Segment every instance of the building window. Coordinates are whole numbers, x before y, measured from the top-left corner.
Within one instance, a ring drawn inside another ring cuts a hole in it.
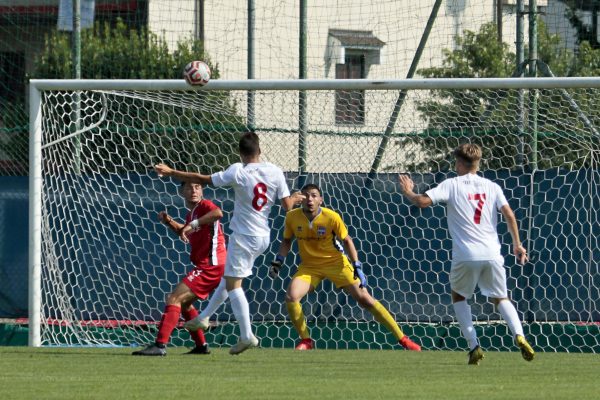
[[[335,94],[335,123],[338,125],[364,125],[365,121],[365,90],[337,90]],[[362,79],[366,78],[366,63],[364,54],[346,54],[344,64],[336,64],[335,79]]]
[[[335,79],[367,79],[371,65],[381,64],[382,55],[382,49],[385,43],[374,35],[372,31],[356,30],[330,29],[328,36],[325,54],[325,74],[326,78],[334,65]],[[336,90],[335,95],[335,125],[365,125],[365,90]]]

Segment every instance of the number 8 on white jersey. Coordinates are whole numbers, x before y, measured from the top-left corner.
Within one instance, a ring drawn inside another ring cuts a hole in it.
[[[229,186],[234,189],[235,197],[233,216],[230,223],[230,229],[234,232],[241,234],[253,236],[270,236],[270,229],[268,219],[271,208],[276,200],[291,196],[281,169],[273,164],[264,162],[247,164],[235,163],[224,171],[211,175],[213,186]]]

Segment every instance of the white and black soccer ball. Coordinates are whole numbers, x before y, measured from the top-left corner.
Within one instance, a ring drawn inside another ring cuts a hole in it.
[[[201,61],[192,61],[186,65],[183,72],[183,76],[186,82],[191,85],[196,86],[203,86],[207,84],[210,80],[211,72],[209,66],[205,62]]]

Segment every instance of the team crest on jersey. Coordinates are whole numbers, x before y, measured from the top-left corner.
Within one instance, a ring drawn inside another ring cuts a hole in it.
[[[302,232],[302,226],[297,226],[297,232]]]
[[[317,235],[320,236],[324,236],[326,233],[326,228],[321,226],[318,226],[317,229]]]

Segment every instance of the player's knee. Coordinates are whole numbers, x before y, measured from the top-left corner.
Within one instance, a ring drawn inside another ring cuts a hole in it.
[[[491,298],[492,303],[497,307],[502,301],[510,301],[510,299],[506,297],[502,298]]]
[[[183,310],[190,311],[194,308],[193,305],[193,301],[189,301],[189,300],[187,301],[182,301],[180,305],[182,312]]]
[[[368,309],[372,308],[375,304],[372,300],[369,299],[365,300],[359,301],[359,305],[363,308]]]
[[[359,305],[363,308],[369,309],[375,305],[375,301],[365,290],[365,293],[363,293],[356,298],[357,301]]]
[[[290,292],[286,293],[285,299],[286,303],[300,302],[300,297],[292,293],[288,293]]]
[[[181,305],[181,299],[176,294],[172,293],[171,293],[167,296],[166,300],[166,304],[169,305]]]
[[[456,292],[452,291],[451,294],[453,304],[454,303],[462,301],[465,301],[466,299],[465,297],[461,295]]]

